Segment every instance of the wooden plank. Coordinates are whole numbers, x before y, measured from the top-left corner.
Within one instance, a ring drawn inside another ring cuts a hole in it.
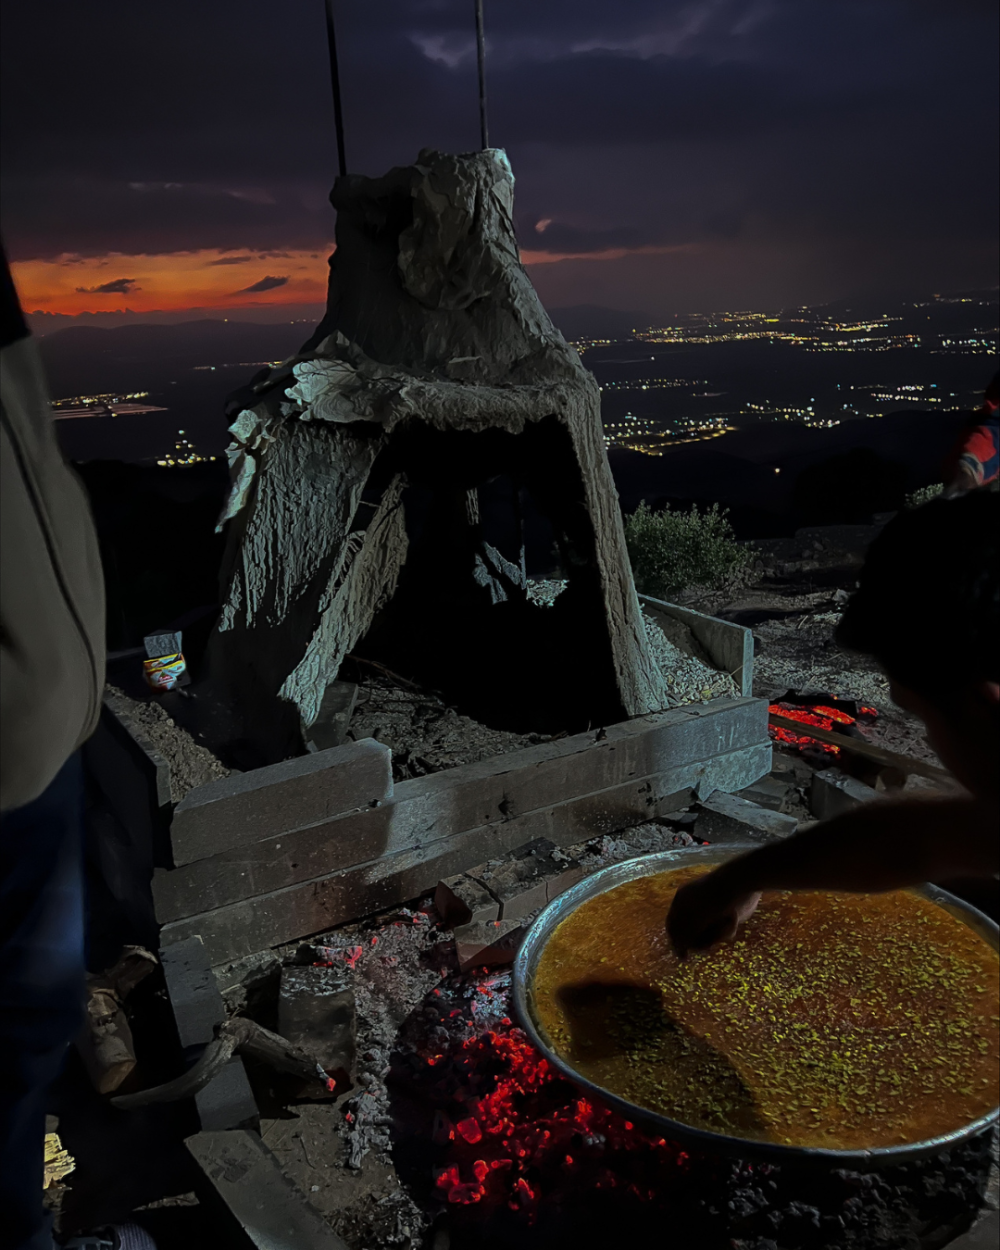
[[[330,818],[372,803],[385,801],[393,795],[390,749],[371,738],[305,755],[204,784],[190,791],[176,808],[170,830],[174,864],[179,865],[195,862],[226,851],[246,848],[264,838]]]
[[[200,934],[213,965],[299,938],[432,891],[438,880],[466,870],[539,836],[565,847],[601,834],[610,834],[690,804],[697,792],[747,785],[770,769],[770,744],[757,744],[705,761],[694,761],[652,776],[632,778],[621,785],[518,816],[385,854],[360,864],[166,924],[160,934],[163,945]]]
[[[655,776],[672,767],[712,759],[728,751],[755,745],[770,746],[766,734],[766,705],[763,700],[722,700],[690,710],[678,709],[611,727],[599,742],[594,732],[400,783],[387,803],[289,832],[154,875],[153,890],[158,919],[163,922],[232,903],[467,830],[504,821],[578,797],[622,785],[631,778]]]
[[[839,733],[804,724],[798,720],[771,712],[768,717],[769,725],[793,731],[800,736],[835,745],[846,751],[885,765],[892,765],[907,774],[917,774],[934,780],[945,781],[955,784],[955,779],[946,770],[907,755],[896,753],[855,738]]]
[[[653,616],[664,615],[684,623],[718,669],[730,674],[743,696],[752,696],[754,649],[752,629],[689,608],[643,595],[639,595],[640,604]]]

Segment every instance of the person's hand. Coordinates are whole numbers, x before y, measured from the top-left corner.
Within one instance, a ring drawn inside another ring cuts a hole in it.
[[[674,897],[666,922],[668,937],[677,956],[683,960],[691,950],[703,950],[723,941],[734,938],[740,926],[752,915],[760,900],[760,892],[734,894],[722,884],[716,874],[712,873],[683,886]]]

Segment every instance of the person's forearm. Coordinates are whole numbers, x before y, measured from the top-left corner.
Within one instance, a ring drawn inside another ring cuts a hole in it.
[[[959,875],[987,875],[995,870],[988,814],[971,800],[934,800],[897,802],[883,801],[872,803],[779,842],[770,843],[717,869],[718,887],[733,896],[769,889],[828,889],[855,892],[880,892]]]

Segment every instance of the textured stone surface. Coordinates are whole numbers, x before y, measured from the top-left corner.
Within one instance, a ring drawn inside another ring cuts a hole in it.
[[[405,515],[411,487],[431,491],[432,544],[454,556],[452,615],[462,638],[488,608],[525,604],[523,559],[500,552],[483,531],[473,495],[479,485],[506,471],[551,523],[567,570],[579,634],[593,659],[587,686],[565,686],[583,722],[606,723],[663,708],[666,690],[648,648],[624,542],[620,513],[603,442],[598,386],[550,321],[520,263],[513,225],[513,177],[504,152],[489,150],[460,157],[424,150],[415,163],[377,179],[342,177],[331,195],[338,215],[327,316],[302,352],[257,385],[259,403],[237,414],[229,453],[234,475],[223,611],[209,650],[212,677],[243,710],[243,727],[272,757],[294,739],[292,713],[308,728],[316,720],[323,691],[337,677],[342,660],[394,594],[409,551]],[[384,486],[374,517],[357,512],[377,454],[401,470]],[[530,630],[530,614],[515,614],[520,626]],[[552,663],[570,669],[554,645]]]

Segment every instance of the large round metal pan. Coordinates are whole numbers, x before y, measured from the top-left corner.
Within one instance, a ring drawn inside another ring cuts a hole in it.
[[[798,1147],[734,1137],[691,1126],[640,1107],[589,1081],[557,1054],[534,1012],[533,985],[538,963],[547,942],[561,922],[587,900],[627,882],[696,862],[711,866],[754,847],[730,844],[723,848],[693,848],[650,855],[616,864],[588,877],[550,903],[530,927],[514,963],[512,985],[513,1006],[521,1026],[550,1063],[571,1081],[634,1121],[666,1138],[711,1153],[797,1164],[813,1161],[833,1167],[868,1168],[936,1155],[988,1129],[998,1119],[998,1109],[947,1134],[922,1141],[866,1150],[838,1150],[810,1147]],[[1000,950],[1000,930],[993,921],[965,902],[928,883],[916,891],[969,926],[994,949]]]

